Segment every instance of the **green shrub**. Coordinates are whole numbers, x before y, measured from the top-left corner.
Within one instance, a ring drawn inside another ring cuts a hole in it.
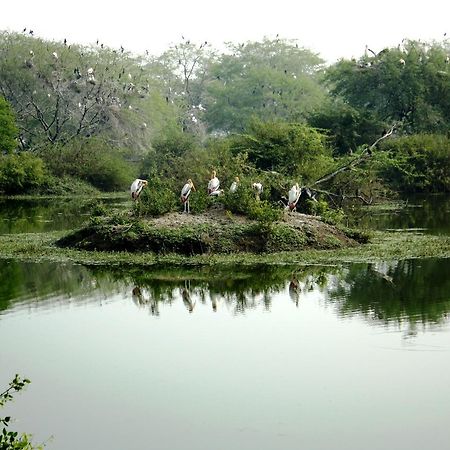
[[[154,216],[159,216],[169,212],[175,210],[177,203],[177,197],[170,183],[155,177],[150,179],[148,185],[143,190],[138,201],[134,205],[134,214],[139,217],[143,215]]]
[[[450,137],[442,135],[421,134],[403,137],[384,142],[380,148],[385,151],[378,158],[381,174],[393,189],[401,191],[414,192],[450,192]]]
[[[17,146],[17,137],[19,133],[15,122],[15,118],[14,113],[9,103],[5,99],[4,97],[0,96],[0,154],[4,152],[9,153],[13,152]]]
[[[35,156],[29,153],[21,153],[17,154],[9,154],[0,156],[0,190],[10,195],[15,194],[22,194],[38,188],[45,184],[47,177],[44,163],[41,158]]]
[[[190,199],[189,197],[190,203],[190,211],[195,214],[199,214],[205,212],[209,208],[210,208],[213,203],[215,199],[208,195],[206,189],[200,189],[200,188],[195,191],[191,192]]]
[[[270,223],[280,219],[282,214],[282,210],[273,206],[268,200],[258,200],[252,187],[250,182],[247,180],[241,180],[238,188],[235,193],[226,192],[224,196],[220,198],[226,209],[232,213],[244,215],[254,220],[257,220],[264,223]],[[262,196],[267,195],[267,191],[265,187]]]
[[[330,224],[335,225],[342,223],[345,217],[345,214],[343,210],[339,208],[331,208],[325,200],[314,201],[312,200],[306,200],[306,209],[308,214],[316,215],[321,217],[322,221]]]
[[[99,138],[83,139],[75,140],[65,145],[55,145],[47,147],[40,152],[41,157],[44,159],[51,173],[58,177],[65,176],[75,177],[88,182],[97,188],[104,191],[109,191],[122,190],[128,187],[134,177],[133,169],[131,165],[126,163],[124,159],[124,150],[116,148],[110,145],[105,141]]]

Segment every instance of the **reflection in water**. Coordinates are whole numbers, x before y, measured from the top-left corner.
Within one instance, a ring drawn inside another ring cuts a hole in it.
[[[424,259],[422,260],[407,260],[364,265],[350,265],[346,270],[342,272],[338,283],[329,290],[329,299],[337,304],[339,313],[343,315],[359,314],[372,321],[387,325],[392,323],[399,325],[406,323],[409,327],[408,336],[415,335],[417,325],[437,325],[443,323],[447,320],[450,303],[450,279],[448,275],[450,268],[450,259]]]
[[[428,194],[426,195],[411,195],[405,198],[405,200],[399,203],[398,207],[391,210],[376,212],[371,208],[363,207],[352,210],[350,225],[368,229],[387,230],[413,230],[434,234],[442,234],[446,235],[450,234],[450,196],[443,194]]]
[[[14,199],[0,198],[0,234],[6,234],[57,231],[76,228],[86,221],[95,205],[98,205],[99,201],[111,206],[117,203],[124,203],[124,197],[118,198],[91,199],[67,198],[52,199],[46,198],[20,199]]]
[[[244,314],[261,307],[265,311],[270,311],[275,296],[284,293],[297,308],[301,304],[302,296],[315,292],[329,304],[335,305],[337,313],[341,316],[360,315],[371,323],[383,325],[408,325],[409,335],[414,335],[416,325],[437,325],[445,322],[450,308],[450,261],[446,259],[425,259],[366,264],[351,264],[341,267],[310,266],[300,267],[277,267],[265,266],[254,268],[212,269],[193,270],[172,268],[164,269],[117,268],[112,269],[43,263],[35,264],[10,261],[0,261],[0,313],[23,308],[50,308],[55,305],[105,301],[115,293],[121,292],[126,296],[130,295],[135,305],[155,316],[160,316],[168,305],[181,301],[189,313],[195,313],[201,304],[216,313],[225,309],[233,314]]]

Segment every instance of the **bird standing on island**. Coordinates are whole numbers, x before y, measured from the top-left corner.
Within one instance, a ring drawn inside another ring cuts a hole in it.
[[[230,187],[230,193],[235,193],[237,190],[238,186],[240,182],[240,181],[239,177],[235,177],[235,182],[234,180]]]
[[[288,194],[288,204],[287,208],[291,211],[295,211],[299,200],[301,195],[301,188],[300,188],[298,183],[296,183],[290,190]]]
[[[130,189],[131,197],[133,200],[137,201],[144,187],[147,186],[148,182],[147,180],[137,179],[135,179],[131,185]]]
[[[186,213],[190,213],[189,198],[192,190],[196,190],[194,185],[191,179],[188,179],[186,184],[182,187],[180,199],[184,206],[184,212]]]
[[[208,183],[208,195],[218,195],[220,184],[220,182],[216,175],[216,171],[214,170],[211,175],[211,178]]]
[[[259,200],[260,200],[260,195],[261,195],[263,191],[263,187],[261,183],[257,182],[252,184],[252,188],[253,188],[256,194],[256,199]]]

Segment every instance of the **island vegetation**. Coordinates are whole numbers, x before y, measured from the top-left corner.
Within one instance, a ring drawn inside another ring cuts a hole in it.
[[[122,47],[114,50],[99,43],[85,47],[75,43],[48,41],[27,34],[0,32],[0,191],[5,195],[92,195],[96,192],[127,191],[135,177],[149,181],[134,205],[122,211],[108,210],[98,203],[87,226],[59,239],[57,244],[87,250],[146,251],[187,255],[207,253],[264,252],[337,248],[367,241],[367,235],[345,228],[345,207],[355,203],[367,204],[405,192],[448,192],[450,188],[450,48],[448,40],[427,43],[405,40],[397,47],[374,50],[367,48],[358,59],[341,60],[329,66],[314,52],[300,46],[297,41],[278,38],[240,44],[228,43],[225,51],[215,50],[208,42],[196,43],[183,39],[158,56],[132,54]],[[190,196],[191,215],[181,215],[180,191],[189,178],[198,187]],[[295,212],[286,212],[288,190],[297,183],[303,192]],[[208,196],[207,185],[213,170],[217,173],[224,195]],[[257,198],[252,185],[259,182],[265,188]],[[228,189],[238,176],[240,188],[231,193]]]

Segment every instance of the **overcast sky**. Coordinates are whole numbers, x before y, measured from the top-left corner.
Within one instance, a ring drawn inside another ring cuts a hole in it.
[[[219,49],[225,41],[240,42],[261,40],[266,36],[273,39],[278,34],[280,38],[297,39],[300,46],[308,48],[329,62],[333,62],[342,57],[362,56],[366,44],[376,52],[399,44],[403,38],[442,41],[450,36],[450,2],[443,0],[430,0],[419,2],[411,0],[380,0],[371,3],[360,0],[311,0],[307,2],[284,0],[265,1],[225,0],[218,2],[211,0],[169,0],[159,1],[125,0],[121,1],[75,0],[3,0],[0,9],[0,30],[21,31],[24,27],[33,29],[36,36],[52,40],[64,40],[84,44],[92,44],[98,39],[106,45],[117,48],[122,45],[128,50],[139,54],[147,50],[152,54],[158,55],[172,44],[179,42],[182,35],[194,42],[207,41]]]

